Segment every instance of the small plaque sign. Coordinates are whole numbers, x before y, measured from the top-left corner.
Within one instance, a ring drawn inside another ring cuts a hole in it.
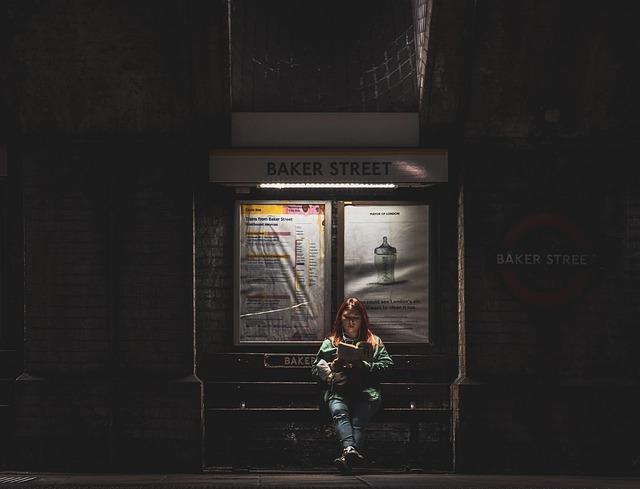
[[[310,368],[314,361],[316,356],[312,354],[264,354],[264,366],[267,368]]]

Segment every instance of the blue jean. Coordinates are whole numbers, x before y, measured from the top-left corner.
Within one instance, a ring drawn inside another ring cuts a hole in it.
[[[332,417],[337,434],[344,448],[349,446],[353,446],[359,450],[362,449],[364,438],[364,429],[373,416],[377,411],[380,405],[380,399],[373,400],[363,399],[330,399],[328,402],[328,408]]]

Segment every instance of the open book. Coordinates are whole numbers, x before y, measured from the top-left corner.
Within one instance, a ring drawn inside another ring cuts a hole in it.
[[[361,341],[354,345],[341,342],[338,345],[338,358],[339,358],[349,363],[360,361],[371,361],[373,354],[373,349],[371,344],[364,341]]]

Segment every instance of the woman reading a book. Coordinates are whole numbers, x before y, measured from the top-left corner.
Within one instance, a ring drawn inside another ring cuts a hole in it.
[[[380,338],[372,333],[365,307],[358,298],[347,298],[337,311],[335,322],[329,336],[323,341],[312,367],[312,375],[321,381],[325,387],[324,398],[333,420],[337,435],[342,443],[342,454],[333,461],[341,472],[347,474],[351,472],[351,468],[363,462],[364,458],[361,453],[363,444],[364,429],[380,406],[380,380],[385,371],[393,366],[393,362]]]

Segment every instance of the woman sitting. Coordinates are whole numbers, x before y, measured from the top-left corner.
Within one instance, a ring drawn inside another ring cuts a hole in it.
[[[393,366],[393,362],[380,338],[372,333],[365,308],[361,301],[356,298],[347,298],[338,309],[334,324],[330,334],[322,343],[312,367],[312,374],[323,383],[325,388],[323,396],[333,420],[337,435],[342,445],[342,454],[333,461],[342,474],[349,474],[353,466],[361,464],[365,458],[361,454],[364,438],[364,429],[381,404],[380,381],[383,373]],[[366,359],[349,362],[338,356],[338,348],[340,343],[355,345],[360,342]]]

